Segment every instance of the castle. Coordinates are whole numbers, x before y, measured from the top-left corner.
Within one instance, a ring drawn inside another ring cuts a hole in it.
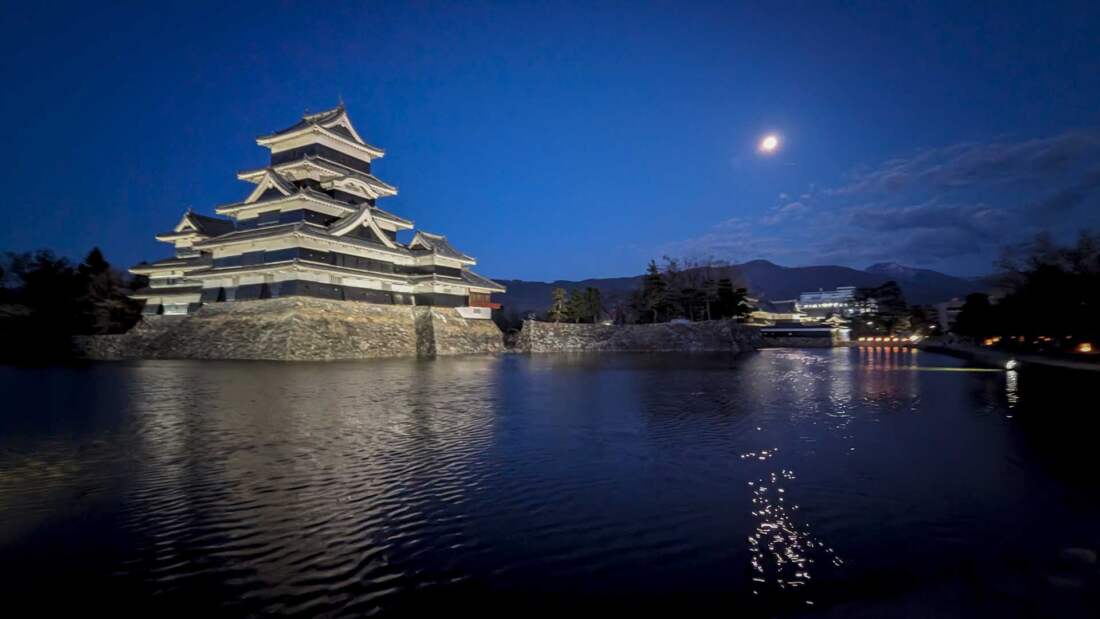
[[[477,261],[451,245],[445,236],[414,230],[413,222],[377,207],[377,200],[396,195],[398,190],[372,174],[372,164],[385,153],[360,137],[342,104],[334,109],[307,115],[288,128],[258,138],[256,143],[270,150],[270,163],[266,167],[239,172],[236,177],[255,186],[243,201],[215,207],[217,218],[187,211],[173,229],[156,235],[157,240],[174,245],[175,257],[131,267],[131,273],[148,276],[150,285],[133,295],[145,302],[144,313],[151,315],[187,315],[208,304],[290,297],[309,297],[390,305],[408,305],[452,308],[464,319],[489,319],[495,306],[490,294],[506,290],[502,286],[469,270]],[[397,239],[402,230],[413,236],[406,244]]]

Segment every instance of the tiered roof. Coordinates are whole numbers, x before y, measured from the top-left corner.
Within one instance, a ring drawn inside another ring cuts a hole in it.
[[[303,115],[301,119],[296,123],[284,129],[272,133],[261,137],[270,137],[292,133],[315,124],[323,126],[329,125],[333,125],[343,118],[346,118],[346,110],[342,103],[336,107],[331,109],[316,113]],[[359,139],[357,133],[355,139]]]
[[[349,161],[341,163],[321,155],[304,153],[291,160],[239,172],[237,177],[257,185],[245,200],[215,207],[215,212],[237,218],[252,212],[265,212],[282,207],[287,209],[304,208],[338,217],[328,225],[307,221],[239,228],[233,220],[187,212],[172,232],[158,235],[158,239],[168,241],[183,240],[188,249],[204,250],[232,243],[290,235],[302,235],[356,245],[410,257],[433,255],[467,265],[474,265],[476,260],[452,246],[445,236],[419,231],[407,246],[392,239],[395,230],[414,228],[413,222],[374,206],[375,199],[396,195],[397,189],[365,171],[352,168],[345,164],[384,156],[384,151],[365,142],[355,129],[342,104],[335,108],[303,116],[296,124],[257,139],[258,143],[280,153],[314,143],[311,133],[317,134],[316,142],[334,145],[346,144],[354,148],[334,151],[333,157],[350,157]],[[212,264],[208,257],[180,257],[149,264],[143,263],[134,268],[135,272],[184,269],[188,271],[210,268]],[[417,275],[417,281],[429,278],[463,282],[471,286],[504,291],[499,284],[463,268],[461,277],[442,275]],[[361,238],[351,234],[362,226],[369,228],[376,240]],[[289,206],[294,202],[302,202],[301,206]],[[389,233],[379,229],[379,222]]]
[[[474,286],[497,290],[504,292],[505,288],[500,284],[490,279],[473,272],[466,269],[461,270],[462,279],[467,283]]]
[[[189,236],[204,237],[212,237],[227,233],[235,229],[235,223],[231,220],[193,213],[189,208],[175,228],[171,231],[158,234],[156,238],[163,241],[173,241],[178,238],[184,238]]]
[[[263,146],[273,146],[290,139],[310,132],[327,136],[364,152],[370,158],[380,158],[384,156],[384,150],[365,142],[354,128],[342,103],[335,108],[317,113],[304,115],[298,122],[284,129],[258,138],[257,143]]]
[[[303,187],[293,186],[293,190],[289,193],[275,196],[259,197],[251,201],[247,200],[239,202],[222,205],[215,207],[216,212],[228,214],[247,208],[252,208],[262,205],[274,205],[298,199],[304,199],[331,206],[340,209],[353,211],[357,209],[356,205],[334,198],[323,192],[318,191],[307,186]]]
[[[198,232],[210,236],[215,236],[226,233],[234,229],[234,224],[231,220],[203,215],[189,211],[186,216]]]
[[[341,236],[333,233],[332,228],[338,222],[325,226],[309,222],[301,221],[283,224],[276,224],[262,227],[242,229],[213,238],[194,243],[197,249],[208,249],[216,246],[248,240],[254,240],[277,237],[292,234],[302,234],[325,240],[333,240],[335,236],[342,242],[408,256],[415,255],[410,249],[397,243],[393,243],[389,245],[369,241],[350,236]]]
[[[445,236],[428,233],[420,230],[409,245],[410,249],[414,249],[422,248],[427,250],[440,256],[466,262],[471,264],[476,263],[475,259],[459,251],[449,244]]]
[[[381,196],[397,195],[397,188],[379,179],[373,175],[352,168],[318,155],[306,155],[299,159],[261,168],[241,171],[237,175],[239,179],[257,183],[262,181],[266,172],[272,171],[278,174],[285,180],[290,171],[305,168],[312,168],[320,172],[325,172],[326,180],[344,177],[355,179],[373,187]]]
[[[168,258],[149,263],[144,261],[130,268],[130,271],[135,274],[148,275],[156,272],[169,271],[179,271],[188,272],[208,268],[212,265],[212,261],[209,257],[201,256],[194,256],[190,257],[178,257]]]

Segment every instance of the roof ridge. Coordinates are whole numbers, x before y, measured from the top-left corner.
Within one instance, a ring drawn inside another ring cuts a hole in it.
[[[424,241],[432,252],[454,259],[461,260],[476,261],[473,257],[468,255],[452,246],[444,235],[438,235],[422,230],[418,230],[414,240],[418,237],[427,237]]]
[[[197,217],[208,220],[212,220],[230,222],[231,224],[231,220],[215,216],[207,215],[191,211],[189,211],[189,215]]]
[[[370,206],[369,203],[364,202],[355,210],[335,220],[326,226],[326,229],[331,230],[339,229],[347,223],[361,216],[364,209],[370,210]]]
[[[307,112],[302,115],[302,120],[309,121],[327,116],[335,115],[337,113],[344,112],[347,110],[342,102],[335,107],[318,112],[312,113],[313,114]]]
[[[373,205],[371,205],[371,210],[382,214],[382,215],[390,217],[413,225],[413,221]]]
[[[367,142],[353,129],[345,108],[339,107],[314,114],[306,114],[298,121],[289,127],[260,136],[257,140],[262,145],[269,140],[274,140],[281,136],[293,134],[310,129],[323,132],[333,138],[369,152],[375,157],[384,157],[385,150]],[[347,133],[333,130],[336,126],[341,124],[340,120],[345,118]]]
[[[198,233],[213,237],[228,233],[235,229],[235,223],[230,219],[201,214],[189,209],[183,218],[189,220]]]

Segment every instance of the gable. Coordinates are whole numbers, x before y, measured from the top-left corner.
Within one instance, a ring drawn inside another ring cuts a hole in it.
[[[257,184],[257,185],[244,201],[245,204],[253,203],[258,201],[287,196],[291,195],[293,186],[269,169],[265,173],[263,177]]]
[[[352,124],[345,110],[342,110],[340,114],[334,119],[323,124],[322,126],[344,137],[349,138],[361,144],[366,144]]]
[[[177,233],[192,232],[199,232],[190,218],[190,210],[184,214],[184,215],[173,231]]]

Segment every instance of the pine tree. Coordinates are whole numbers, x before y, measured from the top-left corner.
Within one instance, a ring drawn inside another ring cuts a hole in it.
[[[725,319],[746,317],[754,310],[747,302],[747,290],[743,288],[734,288],[731,278],[722,278],[717,282],[716,291],[718,313],[720,317]]]
[[[18,277],[21,289],[22,303],[28,306],[35,315],[56,325],[63,325],[66,330],[71,326],[74,314],[74,298],[78,292],[79,286],[73,268],[66,258],[57,258],[50,250],[40,250],[33,253],[29,253],[13,257],[12,270]]]
[[[748,290],[745,288],[737,288],[735,291],[734,302],[732,314],[733,318],[746,318],[756,309],[749,303],[748,296]]]
[[[598,323],[603,313],[603,306],[601,293],[599,289],[594,287],[588,287],[585,292],[585,302],[587,314],[587,318],[593,323]]]
[[[130,328],[140,316],[139,304],[127,297],[120,276],[105,259],[98,248],[93,248],[83,262],[77,268],[76,328],[78,333],[102,334],[123,332]]]
[[[965,336],[979,338],[984,338],[988,336],[997,334],[1000,330],[997,324],[995,310],[989,299],[988,295],[980,293],[973,293],[966,297],[965,302],[951,328],[954,333]]]
[[[703,295],[703,299],[705,306],[705,320],[713,320],[714,307],[719,300],[718,291],[718,284],[714,279],[708,278],[704,281],[702,289]]]
[[[581,322],[586,317],[588,312],[586,298],[583,292],[575,288],[570,291],[567,307],[568,309],[568,318],[577,323]]]
[[[568,318],[568,308],[566,298],[566,291],[562,288],[555,288],[552,293],[552,300],[551,305],[547,312],[547,317],[550,322],[561,322]]]
[[[646,316],[653,323],[659,322],[663,312],[667,311],[668,297],[668,287],[657,266],[655,261],[651,260],[647,268],[647,272],[643,279],[639,302],[640,313]]]
[[[862,303],[873,304],[875,311],[870,315],[865,317],[864,322],[872,322],[873,332],[891,335],[908,329],[908,307],[903,294],[898,284],[894,281],[888,281],[878,287],[859,290],[857,298]]]
[[[732,318],[734,314],[736,303],[736,293],[730,278],[725,277],[718,280],[716,288],[717,299],[716,304],[718,316],[724,319]]]
[[[680,262],[676,259],[664,256],[665,267],[662,276],[665,283],[664,308],[663,309],[667,319],[679,317],[690,317],[690,295],[694,293],[687,280],[686,273],[682,270]]]

